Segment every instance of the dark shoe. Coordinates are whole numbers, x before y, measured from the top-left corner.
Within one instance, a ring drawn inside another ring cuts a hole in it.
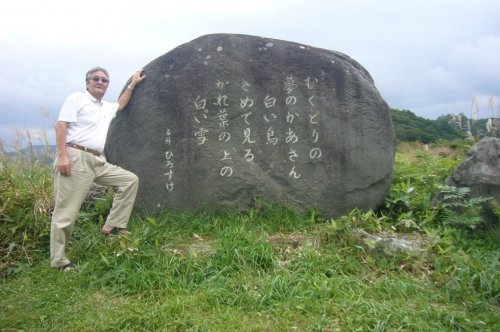
[[[63,272],[67,272],[78,269],[78,265],[75,264],[70,262],[71,263],[69,263],[65,265],[60,267],[60,270]]]
[[[112,229],[108,231],[103,229],[102,231],[101,229],[101,233],[105,235],[105,236],[114,235],[126,235],[131,233],[129,232],[124,228],[113,227]]]

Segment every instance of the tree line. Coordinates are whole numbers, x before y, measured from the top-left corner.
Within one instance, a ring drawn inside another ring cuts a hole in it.
[[[425,144],[433,143],[444,140],[449,141],[459,139],[479,139],[487,136],[500,138],[500,119],[480,119],[476,120],[470,119],[462,114],[457,115],[451,114],[443,115],[434,120],[426,119],[418,116],[408,110],[391,109],[391,115],[397,141],[411,142],[418,141]]]

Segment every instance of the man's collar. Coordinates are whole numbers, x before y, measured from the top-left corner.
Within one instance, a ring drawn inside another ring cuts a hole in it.
[[[96,98],[90,94],[88,90],[85,90],[85,94],[89,99],[95,103],[102,105],[103,103],[104,102],[100,101]]]

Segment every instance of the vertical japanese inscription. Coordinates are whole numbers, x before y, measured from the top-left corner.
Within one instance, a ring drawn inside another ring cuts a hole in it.
[[[254,98],[251,98],[251,84],[244,80],[240,84],[241,91],[240,102],[239,100],[240,111],[245,112],[240,116],[244,122],[244,126],[242,143],[244,151],[243,158],[248,162],[253,161],[255,157],[252,151],[252,146],[256,143],[256,139],[252,130],[252,126],[254,119],[254,105],[255,101]]]
[[[234,170],[231,163],[232,157],[228,147],[231,140],[231,133],[229,129],[230,125],[229,118],[231,104],[228,97],[225,93],[225,87],[228,83],[222,80],[218,80],[216,84],[216,88],[218,91],[218,95],[214,104],[217,109],[217,119],[219,131],[218,135],[218,139],[220,146],[219,159],[222,163],[222,166],[219,171],[220,177],[232,177]]]
[[[315,160],[322,158],[322,151],[318,144],[320,134],[317,128],[319,121],[319,112],[316,107],[314,103],[315,96],[314,91],[318,84],[318,80],[316,78],[308,77],[304,80],[308,90],[311,94],[309,96],[308,100],[308,104],[309,108],[308,113],[310,127],[312,128],[311,137],[312,147],[309,151],[309,158]]]
[[[296,144],[299,143],[299,137],[294,127],[294,121],[300,117],[296,110],[293,106],[297,103],[297,97],[295,94],[295,90],[297,89],[298,85],[293,75],[288,75],[285,79],[283,83],[283,88],[285,92],[285,100],[286,122],[288,126],[288,130],[286,132],[286,136],[285,141],[289,149],[288,152],[288,159],[291,163],[290,170],[288,174],[288,178],[294,179],[298,179],[302,176],[300,172],[296,169],[296,162],[298,158],[300,158],[299,154],[297,153]]]
[[[165,139],[164,141],[166,145],[167,149],[165,153],[165,161],[166,173],[164,174],[166,183],[166,188],[169,192],[173,191],[174,187],[173,177],[174,173],[174,158],[173,160],[174,155],[171,149],[172,138],[170,129],[167,129],[165,133]]]
[[[318,79],[311,76],[300,78],[290,74],[282,79],[283,98],[277,98],[270,92],[261,101],[254,98],[251,84],[245,80],[230,82],[219,78],[215,83],[215,94],[199,95],[192,99],[193,135],[195,144],[201,146],[208,144],[218,144],[218,153],[216,157],[222,164],[217,173],[222,177],[231,177],[236,171],[233,157],[242,158],[248,162],[252,162],[256,158],[253,146],[261,140],[268,146],[275,147],[279,144],[286,144],[287,149],[286,162],[290,165],[285,175],[291,180],[300,180],[303,175],[300,168],[300,161],[305,159],[318,160],[322,158],[322,151],[320,145],[321,137],[319,126],[321,115],[316,103],[316,89],[319,83]],[[167,172],[165,173],[167,190],[173,192],[174,185],[173,181],[174,171],[173,153],[170,147],[172,141],[170,128],[164,137],[167,148],[165,155]],[[231,122],[237,119],[242,122],[242,132],[235,132],[231,128]],[[257,136],[255,125],[265,124],[265,137]],[[238,95],[231,96],[226,93],[226,87],[231,84],[238,88],[230,91],[239,91]],[[299,136],[299,131],[305,136],[304,131],[298,130],[304,127],[309,128],[308,138]],[[287,125],[279,125],[283,120]],[[305,149],[301,145],[307,145]],[[236,116],[232,115],[235,111]]]

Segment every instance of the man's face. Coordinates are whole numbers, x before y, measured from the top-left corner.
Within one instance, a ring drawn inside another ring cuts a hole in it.
[[[89,80],[87,82],[87,89],[91,95],[100,100],[101,100],[105,93],[107,89],[109,84],[109,80],[105,73],[101,71],[97,71],[93,73],[90,76]]]

